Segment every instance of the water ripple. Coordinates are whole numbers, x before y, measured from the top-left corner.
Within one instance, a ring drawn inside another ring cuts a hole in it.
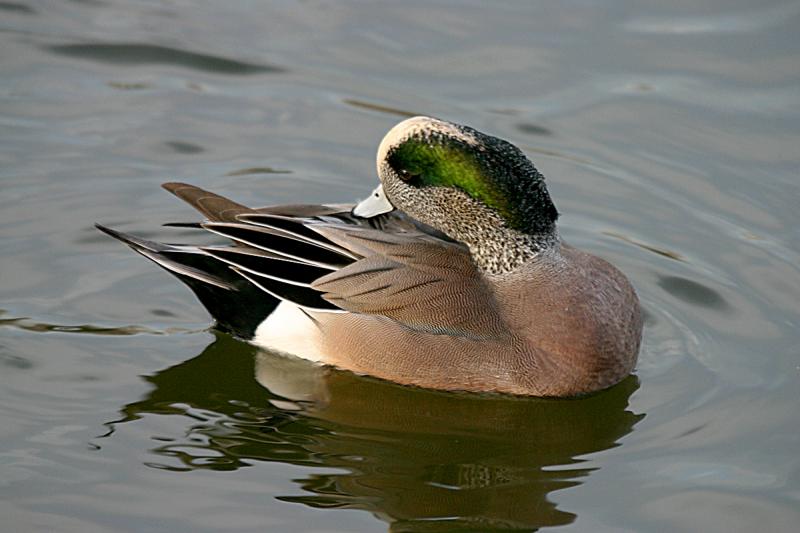
[[[178,66],[217,74],[244,75],[287,72],[285,68],[276,66],[250,63],[208,54],[199,53],[157,45],[134,43],[86,43],[78,44],[49,45],[44,48],[54,54],[103,63],[124,66],[150,65],[154,64]]]
[[[12,2],[0,2],[0,11],[4,11],[17,13],[24,14],[34,14],[37,12],[29,6],[20,3]]]
[[[760,7],[756,10],[705,16],[681,17],[637,17],[632,19],[625,24],[626,29],[636,32],[654,34],[708,34],[731,33],[752,33],[786,23],[787,19],[797,15],[800,10],[800,3],[788,3],[772,7]]]
[[[26,317],[0,319],[0,327],[10,327],[25,331],[41,333],[72,333],[111,336],[126,336],[143,334],[156,335],[166,335],[176,333],[190,333],[196,331],[184,328],[175,328],[157,329],[134,325],[111,327],[87,324],[73,325],[53,324],[34,321]]]
[[[402,117],[411,117],[421,114],[383,105],[350,98],[345,99],[343,99],[343,103],[347,104],[354,107]]]

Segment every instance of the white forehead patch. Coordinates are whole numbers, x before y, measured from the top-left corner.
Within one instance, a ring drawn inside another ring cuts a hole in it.
[[[464,131],[454,124],[434,118],[423,116],[418,116],[404,120],[393,127],[385,136],[379,146],[376,159],[379,172],[382,163],[386,158],[391,148],[400,144],[416,134],[423,133],[423,137],[437,134],[458,139],[467,144],[473,146],[479,145],[478,141],[471,133]]]

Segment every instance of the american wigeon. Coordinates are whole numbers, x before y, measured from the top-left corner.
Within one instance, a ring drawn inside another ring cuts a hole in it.
[[[188,184],[166,183],[164,187],[199,210],[207,220],[193,225],[235,241],[233,246],[193,246],[156,243],[97,226],[177,276],[190,287],[213,316],[218,327],[264,348],[404,384],[444,390],[486,391],[539,396],[575,396],[609,387],[631,373],[638,355],[643,319],[635,291],[624,275],[605,260],[563,244],[556,230],[557,213],[540,173],[516,146],[468,127],[426,117],[415,117],[397,124],[381,142],[376,160],[381,185],[358,205],[287,205],[252,209]]]

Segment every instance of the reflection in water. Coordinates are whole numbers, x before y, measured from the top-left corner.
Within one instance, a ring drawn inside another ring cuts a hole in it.
[[[639,387],[634,377],[607,391],[581,400],[551,400],[444,393],[400,386],[266,353],[220,334],[199,356],[146,378],[155,388],[145,398],[122,408],[123,418],[111,426],[150,414],[179,414],[196,419],[187,435],[177,438],[153,437],[163,444],[151,451],[160,457],[149,466],[176,471],[207,469],[224,471],[252,465],[254,461],[282,462],[313,467],[335,467],[337,473],[315,473],[297,481],[308,494],[277,497],[313,507],[363,509],[390,523],[390,531],[528,531],[545,526],[571,523],[576,515],[560,509],[547,498],[551,492],[578,484],[593,469],[583,468],[575,457],[612,448],[643,416],[627,410],[629,396]]]

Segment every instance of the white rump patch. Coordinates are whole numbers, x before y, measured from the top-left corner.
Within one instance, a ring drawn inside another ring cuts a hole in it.
[[[283,300],[277,307],[256,329],[255,334],[250,342],[257,346],[295,356],[315,362],[326,363],[326,358],[319,348],[319,339],[320,331],[309,316],[295,304]]]

